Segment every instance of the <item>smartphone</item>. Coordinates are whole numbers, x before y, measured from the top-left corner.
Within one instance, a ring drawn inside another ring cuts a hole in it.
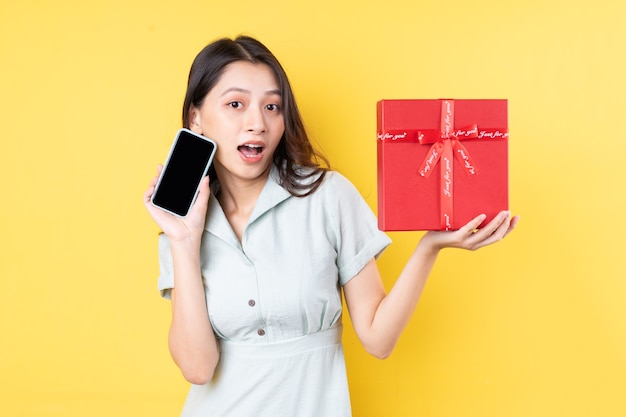
[[[216,149],[216,143],[210,139],[195,133],[188,129],[184,128],[178,131],[160,175],[151,199],[152,204],[157,207],[180,217],[185,217],[194,203],[198,193],[198,188],[201,181],[207,174],[213,159]]]

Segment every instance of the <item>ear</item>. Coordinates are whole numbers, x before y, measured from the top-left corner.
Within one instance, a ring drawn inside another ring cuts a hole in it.
[[[189,124],[190,130],[194,131],[196,133],[201,134],[203,133],[201,125],[201,120],[200,109],[196,108],[195,106],[191,106],[188,117],[189,117]]]

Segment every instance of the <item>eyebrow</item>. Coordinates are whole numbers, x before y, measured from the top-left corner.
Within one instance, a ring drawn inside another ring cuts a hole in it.
[[[220,95],[223,96],[231,92],[238,92],[248,94],[252,92],[249,90],[237,87],[231,87],[227,89]],[[266,97],[267,96],[274,95],[282,96],[281,91],[277,89],[273,89],[265,92]]]

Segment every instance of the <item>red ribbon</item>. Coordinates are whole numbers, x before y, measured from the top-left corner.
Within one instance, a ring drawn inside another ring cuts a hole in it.
[[[418,171],[422,177],[428,178],[437,164],[441,161],[440,202],[440,209],[441,229],[450,230],[453,224],[453,156],[459,161],[466,175],[474,175],[477,171],[468,151],[461,141],[471,139],[479,139],[500,140],[509,138],[507,129],[483,129],[479,130],[476,124],[457,129],[454,128],[454,100],[442,99],[441,104],[441,120],[439,129],[421,130],[411,129],[407,130],[389,131],[379,134],[378,139],[382,141],[400,142],[418,142],[422,144],[432,144]]]
[[[440,211],[441,229],[451,230],[453,222],[453,155],[457,158],[467,175],[474,175],[477,171],[468,151],[459,141],[478,137],[478,129],[476,124],[458,130],[454,130],[454,100],[441,100],[441,120],[437,138],[432,136],[433,131],[418,132],[418,139],[421,144],[433,143],[419,169],[420,176],[428,178],[432,172],[434,166],[441,160],[440,201]]]

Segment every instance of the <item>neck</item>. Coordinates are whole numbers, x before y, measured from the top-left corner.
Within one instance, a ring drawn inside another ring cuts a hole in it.
[[[242,226],[246,224],[267,181],[270,170],[269,166],[264,173],[257,177],[252,179],[243,179],[224,172],[216,167],[216,171],[220,184],[220,191],[217,197],[220,204],[231,224],[239,236],[242,230]]]

